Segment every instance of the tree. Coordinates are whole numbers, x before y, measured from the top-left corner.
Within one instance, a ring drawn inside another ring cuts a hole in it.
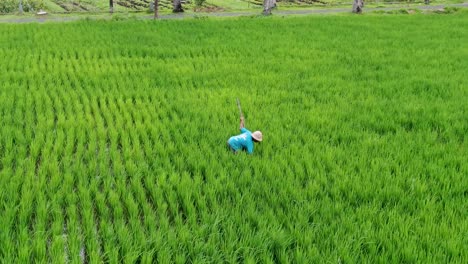
[[[184,12],[184,9],[183,11],[181,0],[173,0],[173,12],[175,13]]]
[[[276,0],[264,0],[263,5],[263,14],[266,15],[271,15],[271,11],[275,6],[276,8]]]
[[[358,14],[362,13],[362,10],[364,6],[364,1],[362,0],[354,0],[353,7],[353,13],[358,13]]]
[[[158,17],[159,1],[160,0],[154,0],[154,19],[157,19]]]
[[[22,0],[20,0],[19,3],[19,13],[22,14],[23,14],[23,9]]]
[[[114,10],[113,0],[109,0],[110,10],[109,10],[111,14],[115,11]]]

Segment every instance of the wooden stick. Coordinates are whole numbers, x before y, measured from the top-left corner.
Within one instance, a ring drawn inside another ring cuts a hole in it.
[[[237,105],[239,109],[240,115],[240,117],[243,117],[243,114],[241,108],[240,102],[238,98],[237,99]]]

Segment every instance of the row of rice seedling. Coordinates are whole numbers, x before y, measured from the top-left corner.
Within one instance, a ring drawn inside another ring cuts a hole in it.
[[[0,28],[0,116],[0,224],[0,258],[8,262],[231,262],[322,262],[326,261],[367,262],[392,261],[396,262],[461,261],[465,259],[467,225],[465,220],[468,153],[465,146],[468,133],[465,47],[467,36],[458,25],[466,21],[466,13],[447,16],[427,15],[379,17],[375,16],[164,21],[84,22],[38,25],[5,25]],[[235,97],[241,98],[248,128],[264,130],[265,142],[255,146],[254,155],[233,155],[225,146],[226,140],[239,128]]]

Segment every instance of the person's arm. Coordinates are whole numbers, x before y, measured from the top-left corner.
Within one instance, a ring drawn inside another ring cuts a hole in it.
[[[252,142],[251,144],[247,146],[247,153],[249,154],[253,154],[253,151],[254,147]]]
[[[242,115],[240,118],[240,129],[243,130],[241,129],[245,128],[245,119]]]

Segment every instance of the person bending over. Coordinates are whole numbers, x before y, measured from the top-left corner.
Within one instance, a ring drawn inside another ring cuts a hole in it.
[[[243,116],[241,116],[240,121],[240,128],[241,134],[234,136],[230,137],[228,141],[227,142],[228,147],[235,153],[236,153],[243,150],[247,151],[247,153],[252,154],[254,149],[254,142],[261,142],[263,137],[261,131],[256,131],[252,133],[252,132],[245,128],[245,120]]]

